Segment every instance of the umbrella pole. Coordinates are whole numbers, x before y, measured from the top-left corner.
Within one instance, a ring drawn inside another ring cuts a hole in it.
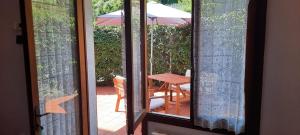
[[[151,37],[150,42],[151,42],[150,45],[150,75],[154,74],[153,73],[153,29],[151,25],[150,34]]]
[[[172,68],[172,52],[170,52],[169,56],[170,54],[169,61],[169,65],[170,63],[169,67],[169,71],[171,74]]]

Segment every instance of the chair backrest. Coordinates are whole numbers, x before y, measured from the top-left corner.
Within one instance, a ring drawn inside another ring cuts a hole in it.
[[[126,87],[126,78],[125,78],[121,76],[116,76],[113,80],[114,84],[114,88],[116,89],[117,94],[121,96],[122,97],[124,97],[125,94],[124,94]]]
[[[191,70],[189,69],[187,69],[185,75],[187,77],[191,77]]]

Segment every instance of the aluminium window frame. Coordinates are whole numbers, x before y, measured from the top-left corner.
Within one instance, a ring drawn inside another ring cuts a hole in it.
[[[254,134],[259,135],[260,131],[260,120],[262,87],[263,69],[264,57],[266,22],[267,0],[249,0],[247,22],[246,49],[245,76],[244,88],[245,94],[245,132],[239,135],[252,135]],[[148,121],[160,123],[177,126],[193,129],[205,131],[213,133],[228,134],[236,134],[232,132],[225,129],[216,129],[212,130],[198,126],[194,125],[194,97],[190,96],[190,118],[186,118],[168,115],[149,112],[143,121],[142,126],[142,134],[147,135],[148,133]],[[194,73],[194,61],[193,56],[194,32],[195,24],[194,26],[195,18],[194,20],[195,10],[195,4],[199,4],[200,0],[192,0],[192,18],[191,55],[191,60],[192,64],[191,72]],[[193,81],[191,84],[191,95],[195,94],[194,93],[193,88]],[[194,74],[191,74],[191,80],[194,80]]]

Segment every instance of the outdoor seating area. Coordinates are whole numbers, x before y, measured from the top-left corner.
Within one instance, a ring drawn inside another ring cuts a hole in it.
[[[113,87],[97,87],[97,102],[98,114],[97,112],[98,120],[98,133],[103,135],[110,134],[123,135],[126,131],[126,112],[125,108],[124,101],[122,98],[119,103],[119,107],[117,111],[115,109],[118,98],[118,94],[116,93],[116,89]],[[173,101],[169,103],[168,108],[168,114],[178,115],[183,116],[189,117],[190,113],[190,104],[189,100],[181,100],[179,112],[176,112],[176,103]],[[161,113],[166,113],[164,109],[158,108],[155,109],[151,111],[153,111]],[[158,91],[154,93],[157,97],[163,95],[163,92]],[[135,134],[139,135],[139,131],[141,130],[140,126],[136,131],[137,133]],[[158,86],[154,88],[158,89]],[[173,94],[174,97],[177,94]]]
[[[159,81],[163,83],[157,90],[157,91],[161,91],[163,92],[163,96],[165,99],[165,113],[168,113],[169,111],[169,102],[172,102],[173,100],[173,93],[175,93],[175,114],[178,115],[179,115],[180,105],[181,98],[188,98],[189,94],[186,93],[189,91],[189,88],[181,89],[181,87],[189,87],[190,83],[190,77],[188,76],[183,76],[175,74],[169,73],[162,73],[164,74],[160,74],[152,75],[148,76],[149,82],[149,89],[151,89],[155,86],[153,86],[153,82],[154,80]]]
[[[190,70],[187,70],[186,76],[179,75],[170,73],[166,73],[153,75],[149,75],[148,78],[148,84],[149,84],[146,95],[146,102],[147,100],[146,110],[150,112],[151,111],[155,111],[159,109],[164,111],[164,113],[168,114],[169,112],[169,104],[174,103],[175,103],[175,113],[176,115],[180,115],[180,107],[181,99],[187,99],[188,101],[190,94]],[[125,96],[126,86],[126,78],[125,78],[121,76],[117,76],[113,78],[115,93],[117,96],[117,98],[115,106],[115,112],[119,112],[120,102],[122,98],[123,100]],[[154,86],[153,81],[158,81],[162,83],[162,85],[161,86],[155,85]],[[175,101],[173,100],[173,96],[175,97]],[[175,93],[174,95],[172,94]]]
[[[190,95],[189,90],[190,76],[190,72],[188,69],[185,76],[170,73],[166,73],[153,75],[148,75],[148,83],[149,81],[148,92],[146,98],[147,103],[146,108],[147,111],[180,116],[186,117],[190,117]],[[126,85],[126,78],[120,76],[116,76],[113,80],[114,86],[112,87],[108,86],[104,87],[97,87],[97,97],[98,119],[98,133],[103,134],[124,134],[126,131],[126,111],[124,102]],[[159,81],[163,84],[159,86],[154,84],[155,81]],[[141,127],[136,130],[136,134],[140,134]]]
[[[150,112],[154,112],[185,117],[190,117],[190,94],[191,68],[190,54],[191,46],[191,18],[190,5],[182,6],[183,3],[176,5],[166,5],[159,2],[149,1],[147,5],[146,17],[147,16],[147,31],[148,52],[138,52],[139,42],[133,51],[137,54],[133,56],[133,62],[135,75],[141,72],[139,70],[142,62],[138,58],[145,54],[145,60],[148,66],[147,68],[148,80],[147,92],[145,96],[146,104],[146,111]],[[95,40],[95,63],[97,83],[97,98],[98,118],[103,118],[98,120],[98,128],[100,134],[124,134],[126,130],[126,111],[124,102],[126,97],[126,75],[125,43],[126,35],[124,35],[124,21],[122,21],[124,17],[124,10],[121,6],[118,10],[108,10],[95,16],[95,30],[94,34]],[[137,101],[141,100],[141,91],[134,86],[133,91],[136,92],[134,96]],[[138,25],[134,25],[133,29],[139,30]],[[137,110],[141,108],[141,104],[135,106]],[[132,80],[141,78],[137,77]]]

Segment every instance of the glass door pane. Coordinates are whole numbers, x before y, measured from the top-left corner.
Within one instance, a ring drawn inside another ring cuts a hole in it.
[[[82,133],[81,128],[80,89],[79,60],[79,50],[77,26],[76,13],[76,0],[32,0],[32,13],[33,25],[34,39],[35,57],[37,76],[38,93],[37,93],[39,105],[37,109],[38,115],[40,119],[41,135],[76,135]]]
[[[132,50],[133,72],[133,89],[134,113],[134,120],[136,121],[139,117],[141,114],[143,109],[142,104],[142,97],[143,97],[141,89],[142,74],[141,67],[142,69],[141,52],[141,31],[140,26],[141,22],[140,15],[140,0],[132,0],[131,3],[132,7],[131,10],[132,14],[131,19],[132,39]]]
[[[127,91],[126,99],[127,103],[127,118],[128,134],[133,134],[135,129],[141,121],[145,113],[145,84],[145,18],[145,12],[144,8],[145,2],[144,0],[130,0],[124,1],[125,17],[125,29],[126,51],[126,65]]]

